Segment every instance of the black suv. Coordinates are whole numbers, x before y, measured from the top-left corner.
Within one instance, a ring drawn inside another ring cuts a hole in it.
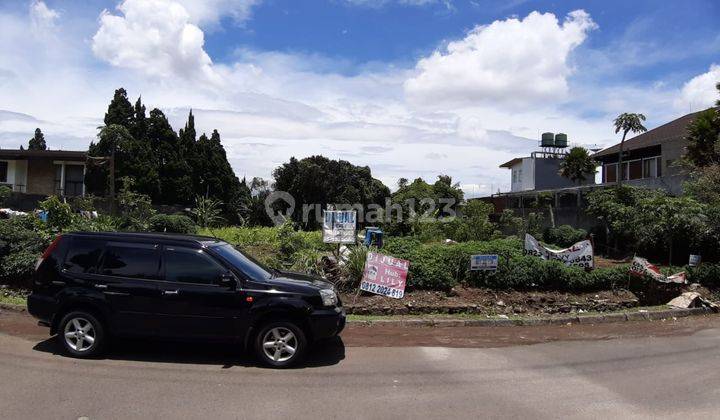
[[[122,233],[73,233],[59,236],[44,253],[37,263],[32,294],[28,297],[28,310],[43,325],[50,327],[50,334],[56,334],[64,350],[73,357],[94,357],[103,350],[110,336],[138,336],[217,341],[230,340],[254,351],[262,362],[275,367],[287,367],[299,361],[312,341],[337,335],[345,326],[345,313],[332,284],[309,276],[267,268],[227,243],[210,237],[158,234]]]

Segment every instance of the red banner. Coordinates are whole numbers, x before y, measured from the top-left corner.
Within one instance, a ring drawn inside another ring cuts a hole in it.
[[[398,299],[403,297],[406,284],[406,280],[409,266],[409,261],[395,258],[377,253],[368,252],[362,280],[360,284],[360,289],[366,291]]]

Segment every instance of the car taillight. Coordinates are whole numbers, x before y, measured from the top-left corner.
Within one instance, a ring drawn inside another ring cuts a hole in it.
[[[35,267],[35,270],[37,270],[45,259],[47,259],[51,254],[57,247],[60,242],[62,235],[58,235],[48,247],[44,252],[40,258],[38,260]]]

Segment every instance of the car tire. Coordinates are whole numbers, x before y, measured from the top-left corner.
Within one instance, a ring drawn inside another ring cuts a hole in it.
[[[102,353],[106,343],[106,338],[104,326],[93,314],[83,311],[72,311],[63,316],[58,326],[57,337],[65,353],[70,356],[78,358],[89,358],[94,357]]]
[[[278,321],[265,324],[259,329],[255,339],[255,349],[256,357],[265,365],[276,368],[286,368],[295,365],[302,360],[306,352],[308,345],[306,337],[302,329],[292,322],[286,321]]]

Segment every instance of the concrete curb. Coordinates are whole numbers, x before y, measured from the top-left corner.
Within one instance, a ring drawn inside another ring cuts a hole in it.
[[[709,314],[716,312],[709,308],[688,308],[686,309],[667,309],[645,310],[630,312],[613,312],[605,314],[566,316],[537,318],[505,319],[501,318],[473,319],[456,319],[448,318],[444,319],[422,318],[394,319],[362,320],[348,320],[349,324],[364,326],[384,326],[423,327],[492,327],[515,326],[564,325],[570,323],[591,324],[636,321],[642,321],[659,320]],[[27,311],[26,306],[6,303],[0,303],[0,310],[22,313]]]
[[[425,327],[492,327],[515,326],[564,325],[569,323],[590,324],[609,323],[633,321],[647,321],[677,318],[715,313],[711,308],[689,308],[687,309],[669,309],[645,310],[634,312],[615,312],[604,314],[537,318],[515,319],[492,318],[482,319],[434,319],[430,318],[414,319],[390,319],[368,320],[348,320],[349,324],[361,326],[384,326]]]

